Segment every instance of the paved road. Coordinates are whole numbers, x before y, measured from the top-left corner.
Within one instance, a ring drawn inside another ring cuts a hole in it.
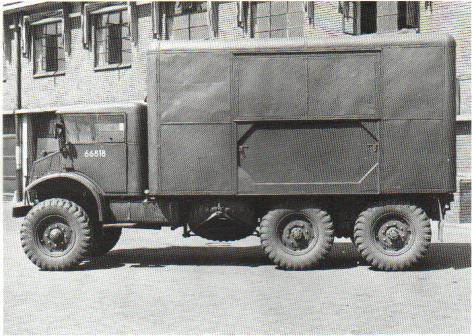
[[[228,334],[243,334],[396,333],[470,333],[470,298],[471,272],[470,227],[449,227],[446,231],[446,243],[432,245],[425,264],[417,270],[405,272],[383,272],[374,270],[362,263],[352,245],[344,239],[336,242],[332,255],[321,270],[302,272],[290,272],[277,269],[266,260],[258,245],[258,238],[252,237],[233,244],[213,244],[199,238],[180,238],[180,231],[163,230],[159,232],[134,230],[126,230],[116,248],[106,256],[86,265],[79,270],[67,272],[43,272],[35,268],[23,254],[18,239],[18,221],[8,219],[10,208],[5,204],[4,237],[4,334],[200,334],[205,333]]]

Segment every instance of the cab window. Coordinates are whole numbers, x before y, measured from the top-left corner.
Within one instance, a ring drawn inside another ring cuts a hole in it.
[[[66,136],[66,140],[76,144],[81,143],[116,143],[125,142],[125,119],[124,115],[94,114],[77,114],[75,115],[65,115],[63,118],[65,126]]]

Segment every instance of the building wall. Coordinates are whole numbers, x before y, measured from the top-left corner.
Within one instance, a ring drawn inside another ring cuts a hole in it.
[[[425,6],[421,6],[420,25],[420,32],[444,32],[453,35],[456,41],[456,71],[460,86],[461,102],[459,110],[460,114],[470,114],[471,65],[470,61],[471,51],[471,2],[446,1],[444,2],[433,2],[432,9],[426,9]]]
[[[146,50],[152,41],[151,11],[149,3],[138,7],[138,42],[133,48],[132,63],[130,68],[103,70],[97,71],[94,67],[94,55],[93,48],[87,49],[83,48],[80,21],[80,17],[73,18],[71,24],[72,28],[71,35],[71,54],[66,56],[65,75],[35,78],[33,72],[33,60],[22,57],[22,89],[24,93],[23,100],[23,108],[33,108],[70,105],[85,103],[94,103],[113,102],[127,100],[143,100],[146,95]]]
[[[33,78],[33,60],[21,57],[22,75],[22,108],[33,108],[123,100],[143,99],[146,94],[146,71],[145,53],[148,46],[153,40],[151,25],[151,4],[138,5],[138,43],[133,48],[133,61],[130,69],[99,71],[94,70],[94,58],[93,47],[88,50],[82,47],[81,36],[80,17],[73,17],[72,22],[72,41],[71,54],[66,56],[66,69],[64,76]],[[470,2],[433,2],[432,11],[425,8],[423,1],[420,6],[420,31],[425,32],[449,32],[457,39],[457,76],[460,82],[461,92],[460,114],[470,114]],[[315,19],[311,24],[305,14],[304,36],[313,38],[343,35],[342,26],[342,17],[338,10],[338,2],[315,2]],[[16,105],[16,44],[14,33],[10,30],[9,39],[11,57],[4,57],[4,110],[13,110]],[[237,2],[224,2],[219,5],[219,38],[243,38],[243,30],[237,26]],[[377,25],[379,33],[395,31],[397,22],[397,2],[377,2]],[[91,82],[95,84],[93,94],[89,91]],[[80,6],[74,3],[73,10],[80,11]]]

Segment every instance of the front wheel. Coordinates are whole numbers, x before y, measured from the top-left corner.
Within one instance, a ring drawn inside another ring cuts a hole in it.
[[[26,217],[22,225],[20,238],[23,249],[28,258],[38,267],[45,270],[66,270],[74,268],[82,262],[89,252],[91,244],[91,226],[89,222],[89,218],[83,208],[73,202],[63,199],[56,198],[43,201],[33,207]]]
[[[122,228],[112,228],[106,229],[100,228],[99,232],[95,234],[92,240],[92,245],[90,249],[90,253],[89,253],[91,257],[97,257],[101,256],[105,254],[115,247],[120,238],[122,232]]]
[[[260,234],[262,247],[268,258],[281,267],[286,269],[301,270],[313,268],[319,264],[328,254],[332,246],[334,239],[334,232],[332,220],[328,213],[323,210],[316,208],[306,208],[304,209],[279,209],[273,210],[263,217],[260,226]]]
[[[431,241],[431,230],[430,221],[425,212],[417,206],[405,203],[384,203],[372,206],[360,214],[356,222],[354,229],[354,238],[356,247],[362,256],[369,264],[378,269],[383,270],[401,270],[409,268],[424,258]]]

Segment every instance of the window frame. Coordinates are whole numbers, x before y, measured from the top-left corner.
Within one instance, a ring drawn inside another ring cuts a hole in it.
[[[47,22],[32,23],[32,32],[31,36],[33,49],[33,77],[36,78],[65,75],[66,56],[65,55],[65,43],[62,32],[64,22],[60,19],[54,19],[54,20]],[[55,47],[56,51],[56,70],[47,70],[47,44],[46,36],[53,36],[56,40],[57,46]],[[41,45],[41,70],[38,69],[37,64],[37,58],[38,54],[37,41],[40,41]],[[48,34],[44,34],[44,30],[47,30],[47,26],[51,26],[55,24],[55,34],[52,35]],[[45,64],[46,69],[43,71],[43,61]],[[60,62],[62,62],[63,69],[60,69]],[[62,55],[60,55],[60,51],[62,48]]]
[[[288,1],[278,2],[280,3],[284,3],[286,7],[284,12],[279,14],[272,14],[272,7],[274,3],[271,1],[265,1],[269,6],[268,11],[268,15],[258,16],[257,11],[257,5],[263,1],[261,1],[252,3],[252,11],[255,15],[253,13],[251,20],[252,20],[251,25],[251,38],[282,38],[301,37],[305,36],[304,22],[305,16],[304,18],[305,13],[303,9],[290,11],[290,2]],[[280,29],[272,29],[273,19],[277,17],[284,17],[286,24],[284,28]],[[302,21],[300,26],[294,26],[289,20],[289,14],[302,14]],[[256,28],[258,19],[266,19],[269,18],[269,26],[268,30],[264,30],[258,31]],[[302,35],[290,36],[290,31],[291,31],[296,29],[301,29]],[[274,33],[285,31],[284,37],[271,36],[274,34]],[[262,33],[269,34],[269,37],[259,37],[256,35]],[[297,2],[292,2],[292,4],[298,4],[302,6],[304,4]]]
[[[211,31],[209,23],[207,22],[203,25],[192,25],[191,20],[192,22],[191,16],[195,14],[206,13],[208,16],[208,11],[209,9],[207,4],[204,0],[199,2],[179,2],[179,3],[192,6],[197,4],[204,5],[206,9],[184,8],[179,9],[182,13],[176,14],[176,6],[177,2],[171,3],[167,11],[169,15],[169,19],[166,22],[166,28],[165,30],[166,34],[165,39],[170,40],[174,32],[179,31],[186,31],[187,39],[176,39],[179,40],[207,40],[211,39]],[[206,27],[208,37],[204,39],[192,39],[192,29],[199,28]],[[174,29],[174,17],[183,17],[186,16],[186,20],[187,26],[184,28]]]
[[[97,71],[130,68],[132,64],[133,52],[131,33],[131,18],[126,8],[118,7],[120,8],[112,8],[109,10],[93,13],[93,42],[94,64],[94,70]],[[109,63],[109,52],[110,48],[109,44],[110,28],[111,25],[116,25],[120,26],[121,32],[120,36],[121,44],[120,50],[121,48],[120,62],[113,63]],[[109,24],[109,16],[118,13],[119,13],[119,24]],[[98,52],[98,43],[100,42],[104,43],[105,47],[105,52]],[[105,35],[104,40],[98,41],[97,35],[100,30],[104,32],[103,35]],[[99,65],[99,54],[105,54],[105,63]],[[129,52],[129,62],[123,62],[123,53]],[[123,40],[128,40],[129,48],[123,50]],[[107,22],[105,26],[101,26],[100,23],[104,16],[108,16],[106,20]],[[127,13],[127,22],[123,24],[123,13]],[[123,37],[123,28],[127,27],[127,36]]]
[[[127,133],[128,128],[127,121],[127,114],[123,112],[118,112],[96,113],[82,113],[78,112],[76,113],[69,113],[61,115],[62,122],[65,127],[65,135],[66,141],[74,145],[81,145],[102,144],[128,144]],[[91,124],[93,128],[97,123],[98,125],[97,119],[102,116],[119,116],[123,118],[124,129],[123,132],[123,141],[99,141],[95,140],[87,141],[78,141],[74,142],[69,138],[67,129],[66,120],[69,117],[75,117],[73,118],[81,117],[85,118],[87,117],[91,118],[96,117],[95,123]]]
[[[420,26],[420,5],[419,1],[399,1],[397,2],[398,18],[398,25],[397,30],[407,29],[411,30],[415,30],[419,32]],[[415,17],[414,18],[416,22],[416,26],[408,26],[408,6],[412,5],[416,6],[415,7],[415,14],[414,12]],[[401,13],[401,8],[403,11],[403,13]]]

